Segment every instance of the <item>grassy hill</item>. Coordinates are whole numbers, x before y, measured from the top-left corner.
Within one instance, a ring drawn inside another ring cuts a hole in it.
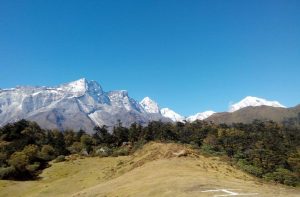
[[[213,189],[226,189],[230,192],[243,193],[257,193],[257,196],[282,196],[286,197],[291,196],[299,196],[300,189],[263,182],[227,164],[216,157],[206,157],[190,148],[182,145],[170,143],[164,144],[162,143],[150,142],[130,156],[98,158],[100,157],[88,157],[82,158],[73,155],[69,157],[67,161],[59,163],[52,163],[51,167],[44,170],[39,180],[33,181],[8,181],[0,180],[0,196],[26,196],[30,197],[39,196],[106,196],[210,196],[226,194],[224,191],[214,192],[202,192]]]
[[[206,121],[211,121],[218,124],[223,123],[227,124],[236,123],[250,123],[254,120],[256,119],[264,121],[267,120],[272,120],[276,122],[280,122],[280,123],[291,118],[293,118],[300,122],[300,105],[298,105],[298,106],[290,108],[282,108],[266,106],[250,107],[243,108],[235,112],[231,113],[225,112],[221,113],[217,113],[209,117]]]

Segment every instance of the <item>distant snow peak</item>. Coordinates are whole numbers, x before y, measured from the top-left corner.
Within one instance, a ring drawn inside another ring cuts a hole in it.
[[[81,79],[67,83],[66,86],[70,87],[68,88],[73,88],[74,90],[87,89],[87,80],[85,78],[81,78]]]
[[[172,110],[168,108],[164,108],[160,110],[160,113],[165,117],[170,119],[175,122],[183,122],[185,118]]]
[[[160,109],[157,103],[148,97],[145,97],[140,103],[140,104],[147,113],[160,113]]]
[[[83,93],[87,90],[88,86],[87,84],[87,80],[84,78],[81,79],[64,84],[60,85],[58,88],[58,90],[61,90],[65,92],[72,93],[79,93],[77,94]]]
[[[206,111],[204,112],[198,113],[194,115],[190,116],[186,119],[188,122],[192,122],[198,120],[203,120],[209,117],[215,113],[217,112],[211,111]]]
[[[286,108],[285,106],[281,104],[277,101],[269,101],[265,99],[251,96],[247,96],[239,102],[234,104],[229,107],[229,112],[233,112],[246,107],[253,106],[253,107],[257,106],[261,106],[265,105],[266,106],[279,107]]]
[[[63,84],[58,87],[58,91],[59,90],[70,93],[70,94],[74,94],[75,96],[79,96],[87,92],[91,93],[92,94],[102,94],[103,92],[103,91],[100,85],[95,81],[88,81],[87,79],[83,78],[81,78],[81,79],[64,84]]]

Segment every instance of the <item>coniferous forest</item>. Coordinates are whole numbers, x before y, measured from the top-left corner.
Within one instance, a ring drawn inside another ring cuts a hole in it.
[[[59,162],[64,161],[66,156],[72,154],[79,154],[83,156],[98,156],[103,157],[112,156],[129,155],[149,141],[172,142],[180,143],[189,145],[203,154],[210,156],[218,156],[223,158],[232,165],[248,173],[260,178],[292,186],[297,186],[300,182],[300,126],[291,122],[287,122],[280,124],[270,121],[263,122],[258,120],[254,121],[250,124],[245,124],[241,123],[229,125],[223,124],[217,125],[210,122],[198,121],[190,123],[183,123],[179,122],[175,123],[151,122],[145,127],[135,123],[128,128],[123,127],[121,121],[110,130],[105,126],[99,127],[95,127],[93,132],[80,130],[79,131],[67,130],[63,131],[42,129],[37,123],[24,120],[21,120],[15,123],[8,124],[0,128],[0,179],[23,180],[37,179],[40,172],[49,166],[49,161]]]

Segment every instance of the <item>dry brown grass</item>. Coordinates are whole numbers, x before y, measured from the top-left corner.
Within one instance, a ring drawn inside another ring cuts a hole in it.
[[[300,192],[298,187],[298,189],[263,182],[244,173],[223,162],[218,158],[203,157],[189,147],[172,143],[166,144],[151,142],[130,156],[122,157],[98,158],[90,158],[78,159],[73,157],[70,161],[55,164],[43,172],[41,180],[37,181],[13,182],[15,181],[0,181],[0,196],[77,196],[120,196],[212,196],[225,193],[202,193],[203,190],[219,188],[232,189],[240,189],[239,191],[243,192],[260,193],[256,196],[282,196],[286,197],[291,196],[299,196]],[[185,157],[179,157],[173,153],[178,153],[184,150],[186,152]]]

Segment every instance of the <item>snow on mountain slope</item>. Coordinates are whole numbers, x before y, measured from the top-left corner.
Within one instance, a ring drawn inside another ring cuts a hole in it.
[[[162,108],[160,111],[160,112],[164,117],[169,118],[173,121],[176,122],[183,122],[185,119],[186,118],[178,114],[172,110],[168,108]]]
[[[196,115],[188,116],[190,117],[186,118],[186,121],[191,122],[198,120],[203,120],[209,117],[215,113],[217,112],[211,111],[205,111],[205,112],[194,114]]]
[[[96,81],[91,81],[83,78],[78,80],[60,85],[56,87],[37,87],[23,86],[7,89],[0,89],[0,126],[5,124],[23,119],[33,120],[39,123],[42,127],[51,129],[58,128],[62,130],[70,128],[76,130],[83,129],[88,132],[92,132],[95,125],[105,125],[111,127],[121,120],[124,126],[129,126],[134,122],[142,124],[146,124],[150,121],[184,121],[184,117],[180,115],[168,108],[160,109],[157,103],[146,96],[140,103],[129,96],[127,91],[123,90],[119,91],[113,91],[105,92],[102,88]],[[275,101],[268,101],[264,99],[249,96],[230,107],[229,111],[233,112],[242,108],[250,106],[259,106],[264,105],[276,107],[286,107]],[[197,120],[204,120],[216,112],[211,111],[196,114],[185,119],[190,122]]]
[[[277,101],[269,101],[265,99],[261,98],[254,97],[250,96],[248,96],[239,102],[234,104],[229,107],[229,112],[233,112],[246,107],[253,106],[253,107],[258,106],[262,106],[262,105],[275,107],[279,107],[286,108],[285,106],[281,104]]]
[[[65,84],[60,85],[57,89],[58,90],[68,93],[77,95],[78,97],[80,94],[84,94],[88,89],[89,88],[87,80],[84,78]]]
[[[44,128],[58,128],[62,130],[70,128],[76,130],[83,129],[88,132],[92,132],[95,125],[103,125],[112,126],[116,124],[118,120],[121,120],[124,126],[128,126],[134,122],[145,124],[153,120],[170,121],[159,113],[153,114],[146,113],[143,107],[136,101],[128,96],[127,90],[104,92],[99,84],[94,81],[89,81],[83,78],[72,82],[60,85],[56,87],[19,87],[11,89],[6,89],[0,90],[0,126],[10,122],[14,122],[21,119],[33,120],[37,122]],[[158,106],[153,105],[152,111],[157,111]]]
[[[154,101],[148,97],[145,97],[140,103],[140,104],[147,113],[152,114],[161,114],[162,116],[171,120],[174,122],[180,121],[181,122],[185,119],[184,117],[178,114],[172,110],[168,108],[164,108],[160,109],[159,105]]]
[[[140,103],[140,104],[144,109],[147,113],[160,113],[160,109],[157,103],[148,97],[145,97]]]

